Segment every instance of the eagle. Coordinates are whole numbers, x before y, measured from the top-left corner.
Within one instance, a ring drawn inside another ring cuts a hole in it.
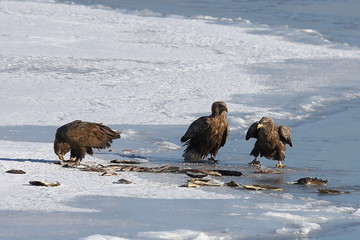
[[[229,128],[227,120],[227,115],[228,109],[225,103],[221,101],[218,101],[213,103],[211,108],[212,112],[210,116],[203,116],[192,122],[185,134],[182,136],[181,141],[186,147],[182,156],[183,156],[185,161],[191,161],[204,160],[209,153],[210,155],[209,161],[216,161],[215,158],[219,149],[225,145],[229,132]]]
[[[113,140],[120,138],[120,133],[111,129],[110,128],[99,123],[87,122],[79,120],[75,120],[62,126],[57,129],[55,137],[54,146],[54,152],[62,162],[66,153],[70,151],[70,161],[80,162],[84,158],[86,153],[92,155],[93,155],[93,148],[100,149],[104,149],[110,147]]]
[[[291,129],[289,127],[280,125],[275,125],[273,119],[266,117],[262,117],[260,121],[255,122],[251,125],[247,131],[246,136],[246,140],[249,140],[251,138],[255,138],[257,139],[252,150],[250,154],[255,157],[253,161],[248,164],[260,165],[260,162],[256,160],[258,156],[262,157],[263,156],[269,159],[277,160],[278,164],[275,166],[279,168],[283,167],[287,167],[280,162],[284,161],[285,157],[286,144],[292,147],[291,133]]]

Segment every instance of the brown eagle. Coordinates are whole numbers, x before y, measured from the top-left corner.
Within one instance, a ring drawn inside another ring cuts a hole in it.
[[[64,159],[64,155],[71,150],[70,156],[72,161],[80,162],[84,158],[86,153],[93,155],[93,148],[99,149],[103,149],[111,146],[112,140],[120,138],[120,132],[114,131],[108,127],[98,123],[89,122],[85,122],[80,120],[76,120],[66,124],[58,128],[55,136],[54,147],[54,151],[61,161],[65,160]]]
[[[280,125],[275,125],[272,119],[267,117],[263,117],[259,122],[254,122],[249,128],[246,134],[246,140],[249,140],[251,138],[255,138],[257,139],[253,148],[250,154],[251,155],[255,156],[255,159],[248,164],[261,164],[257,159],[258,156],[262,157],[263,156],[269,159],[278,160],[276,167],[286,167],[281,163],[285,158],[286,143],[292,148],[291,133],[291,129],[288,127]]]
[[[181,140],[187,146],[182,156],[183,156],[185,160],[203,160],[209,154],[211,155],[209,159],[211,161],[215,161],[215,157],[219,149],[225,145],[228,136],[229,130],[226,113],[228,112],[227,105],[223,102],[219,101],[212,104],[212,114],[209,116],[204,116],[199,118],[192,123],[191,124]]]

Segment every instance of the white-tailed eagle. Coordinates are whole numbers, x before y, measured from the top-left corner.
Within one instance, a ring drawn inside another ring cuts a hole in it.
[[[286,167],[280,162],[284,161],[285,157],[286,143],[292,148],[291,133],[291,129],[288,127],[280,125],[275,125],[272,119],[267,117],[263,117],[260,121],[253,123],[249,128],[246,134],[246,140],[249,140],[251,138],[255,138],[257,139],[251,152],[250,155],[252,155],[256,158],[249,164],[260,164],[260,162],[256,160],[258,156],[262,157],[263,156],[269,159],[276,160],[278,161],[277,167]]]
[[[86,122],[79,120],[74,121],[66,124],[58,128],[55,136],[54,147],[54,151],[61,161],[64,160],[64,155],[71,150],[70,154],[71,160],[72,161],[80,162],[84,158],[86,153],[92,155],[93,155],[93,149],[91,148],[102,149],[107,148],[111,146],[112,140],[120,138],[120,133],[111,129],[110,128],[99,123]]]
[[[211,108],[212,112],[210,116],[204,116],[199,118],[192,123],[191,124],[185,134],[182,136],[181,141],[187,146],[183,154],[184,159],[192,161],[200,160],[204,160],[207,155],[210,154],[209,160],[215,161],[215,157],[219,149],[225,145],[229,133],[229,129],[227,119],[227,114],[228,110],[226,104],[223,102],[219,101],[213,103]]]

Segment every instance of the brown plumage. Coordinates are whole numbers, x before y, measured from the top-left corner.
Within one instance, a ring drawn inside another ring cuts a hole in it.
[[[60,160],[64,160],[64,156],[67,152],[71,151],[70,156],[72,161],[80,162],[84,158],[86,153],[93,155],[93,151],[92,148],[103,149],[111,146],[112,140],[120,138],[120,133],[112,130],[108,127],[98,123],[84,122],[79,120],[75,120],[58,128],[55,136],[54,147],[54,153],[58,156]]]
[[[211,155],[209,159],[214,161],[217,153],[219,149],[225,145],[229,131],[226,114],[228,111],[226,104],[223,102],[214,102],[212,105],[212,114],[209,116],[204,116],[199,118],[192,123],[184,135],[181,140],[187,147],[184,151],[183,156],[185,160],[203,160],[209,154]]]
[[[278,162],[277,167],[284,167],[280,161],[284,161],[285,157],[286,143],[292,148],[291,133],[291,129],[288,127],[280,125],[275,125],[272,119],[267,117],[263,117],[259,122],[254,122],[249,128],[246,134],[246,140],[249,140],[251,138],[256,138],[257,140],[250,154],[256,157],[250,164],[260,164],[260,162],[256,160],[258,156],[262,157],[263,156],[269,159],[277,160]]]

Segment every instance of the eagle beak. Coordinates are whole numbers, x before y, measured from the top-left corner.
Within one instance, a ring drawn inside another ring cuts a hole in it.
[[[60,154],[58,154],[58,157],[60,161],[63,161],[64,159],[64,157]]]
[[[264,125],[260,123],[257,125],[257,129],[262,128]]]
[[[225,111],[228,112],[228,108],[226,107],[225,106]]]

